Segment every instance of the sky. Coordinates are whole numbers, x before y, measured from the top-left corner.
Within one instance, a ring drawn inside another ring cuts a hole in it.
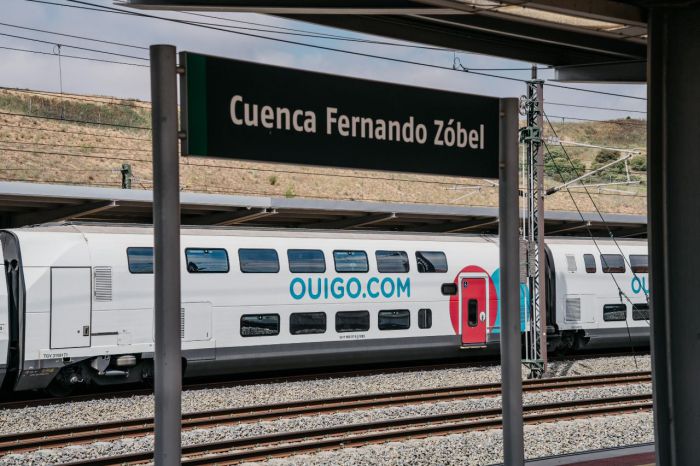
[[[150,100],[149,70],[145,67],[87,61],[64,57],[70,55],[142,64],[148,64],[145,60],[101,54],[69,47],[82,47],[142,58],[148,58],[148,51],[138,48],[160,43],[175,45],[178,49],[269,64],[362,78],[500,97],[519,97],[525,93],[525,84],[460,72],[357,56],[349,54],[152,19],[71,8],[69,0],[45,0],[62,6],[37,3],[26,0],[0,0],[0,59],[3,64],[0,76],[0,86],[47,91],[60,91],[71,93],[102,95]],[[371,54],[451,68],[456,57],[467,68],[524,68],[518,71],[488,71],[493,74],[526,79],[530,77],[529,63],[463,52],[352,42],[277,34],[269,31],[290,28],[357,39],[390,40],[266,15],[216,12],[206,13],[223,19],[212,19],[174,12],[147,12],[154,15],[229,26],[266,29],[262,32],[240,29],[236,31],[291,41]],[[545,87],[546,111],[553,120],[561,121],[561,117],[593,119],[645,118],[646,101],[571,91]],[[569,84],[575,86],[640,97],[646,97],[646,85]],[[136,47],[125,47],[16,28],[12,25],[129,44]],[[557,103],[614,108],[620,110],[612,111],[562,106]],[[543,79],[553,79],[552,70],[545,69],[538,71]],[[99,5],[115,7],[110,0],[85,0]],[[7,48],[41,51],[44,55],[13,50]],[[255,22],[265,26],[236,23],[227,20]],[[18,36],[49,42],[43,43],[9,36]],[[59,71],[58,44],[63,55]]]

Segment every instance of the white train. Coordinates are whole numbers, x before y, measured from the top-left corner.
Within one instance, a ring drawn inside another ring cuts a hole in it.
[[[400,360],[466,356],[476,349],[497,350],[499,338],[499,283],[498,244],[494,238],[462,235],[437,236],[391,233],[250,229],[182,228],[182,348],[186,376]],[[59,224],[0,231],[0,256],[5,264],[6,280],[0,280],[0,384],[11,390],[46,389],[58,392],[82,383],[113,384],[151,379],[154,344],[152,228],[141,226]],[[647,299],[647,247],[645,241],[619,241],[620,248],[611,241],[564,238],[547,241],[547,322],[551,349],[603,345],[648,344],[649,330]],[[526,310],[521,308],[524,331]],[[528,289],[521,287],[523,302]]]

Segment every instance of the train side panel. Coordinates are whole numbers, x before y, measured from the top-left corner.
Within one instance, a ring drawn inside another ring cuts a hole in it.
[[[595,244],[592,240],[556,239],[548,242],[548,247],[552,253],[556,275],[556,323],[562,339],[561,346],[571,348],[613,346],[623,347],[647,345],[650,331],[648,303],[648,268],[635,263],[636,272],[632,271],[630,258],[641,258],[646,264],[648,251],[645,241],[618,240],[617,244],[610,240],[598,239]]]

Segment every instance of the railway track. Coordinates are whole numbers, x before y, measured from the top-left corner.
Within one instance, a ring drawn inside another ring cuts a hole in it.
[[[482,410],[399,419],[292,432],[286,432],[246,438],[186,446],[182,450],[182,465],[225,465],[300,454],[390,442],[498,428],[502,427],[501,409]],[[532,424],[607,415],[612,415],[652,410],[651,394],[599,399],[580,400],[548,404],[528,405],[524,407],[524,423]],[[69,466],[103,466],[140,464],[153,461],[153,452],[149,451],[68,463]]]
[[[184,414],[182,420],[182,429],[209,428],[218,426],[267,420],[334,413],[362,409],[381,408],[431,402],[452,401],[500,395],[500,383],[382,393],[314,400],[297,401],[267,405],[254,406]],[[33,432],[29,432],[0,436],[0,455],[100,441],[106,441],[147,435],[153,433],[153,418],[137,419]],[[531,392],[651,382],[651,372],[632,372],[628,373],[529,380],[523,382],[523,392]],[[472,416],[468,413],[460,413],[453,420]],[[487,410],[493,416],[500,414],[500,410]],[[449,420],[451,415],[437,416],[444,421]],[[633,397],[627,401],[639,401]]]
[[[215,389],[249,385],[291,382],[336,378],[364,376],[402,372],[412,372],[464,368],[478,366],[497,365],[500,361],[498,355],[491,357],[478,358],[474,360],[455,362],[442,362],[423,364],[399,365],[351,370],[332,370],[323,372],[275,375],[249,378],[235,378],[226,380],[186,382],[183,386],[183,390]],[[147,396],[153,393],[152,388],[143,388],[125,387],[124,389],[105,392],[94,392],[62,397],[38,397],[32,393],[9,394],[17,398],[0,402],[0,410],[9,409],[18,409],[28,407],[54,405],[85,401],[105,400],[138,396]],[[648,352],[631,353],[627,352],[602,352],[560,356],[550,356],[550,361],[554,362],[627,356],[639,356],[648,355]]]
[[[281,383],[336,378],[343,378],[402,372],[412,372],[463,368],[488,365],[489,363],[498,364],[498,359],[479,359],[475,361],[443,362],[405,366],[401,365],[397,366],[381,367],[347,370],[331,370],[320,372],[285,374],[250,378],[248,377],[224,380],[192,381],[183,384],[183,390],[189,390],[212,389],[261,384]],[[153,392],[152,388],[135,388],[133,386],[118,390],[103,392],[87,393],[57,398],[53,397],[38,397],[22,393],[16,396],[20,398],[0,403],[0,410],[7,409],[15,409],[36,406],[54,405],[85,401],[104,400],[137,396],[151,395]]]

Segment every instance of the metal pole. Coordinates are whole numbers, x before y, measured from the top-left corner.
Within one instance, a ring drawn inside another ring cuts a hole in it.
[[[544,152],[542,149],[542,143],[539,142],[533,146],[536,171],[536,185],[537,221],[537,241],[539,284],[538,296],[539,300],[539,328],[540,332],[539,353],[538,357],[542,359],[542,375],[547,371],[547,333],[546,310],[546,256],[544,240],[545,232],[544,209],[544,198],[545,194],[544,179]],[[537,105],[538,110],[536,120],[537,127],[542,131],[543,125],[543,81],[539,80],[536,85]],[[532,72],[532,79],[537,79],[537,67],[533,65]]]
[[[519,281],[519,212],[518,197],[519,193],[518,158],[518,98],[500,99],[499,184],[499,231],[500,253],[501,346],[500,350],[501,360],[504,462],[508,466],[522,465],[524,461],[521,362],[521,349]]]
[[[154,361],[155,393],[155,465],[160,466],[180,465],[181,460],[181,399],[182,377],[180,321],[181,293],[180,258],[180,219],[178,133],[176,48],[168,45],[152,45],[150,49],[152,116],[153,164],[153,202],[155,273],[155,356]]]
[[[695,78],[700,74],[700,5],[696,2],[660,2],[649,8],[649,31],[647,72],[648,88],[648,224],[650,263],[651,332],[656,459],[656,465],[681,466],[697,464],[700,457],[698,422],[700,418],[700,399],[697,394],[700,383],[700,314],[692,303],[697,302],[698,281],[696,268],[700,258],[697,233],[700,229],[700,158],[696,155],[700,143],[700,89]]]

